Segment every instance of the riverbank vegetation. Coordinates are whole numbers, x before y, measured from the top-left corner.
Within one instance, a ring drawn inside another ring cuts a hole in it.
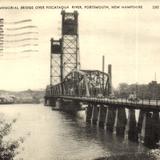
[[[108,157],[104,157],[93,159],[96,160],[160,160],[160,150],[158,149],[156,150],[152,150],[146,153],[135,153],[127,154],[117,155],[113,155]]]
[[[44,98],[44,90],[35,90],[27,89],[29,90],[21,91],[10,91],[0,90],[0,99],[1,97],[3,98],[7,101],[5,102],[9,101],[9,97],[13,97],[11,98],[14,99],[14,103],[18,104],[25,103],[33,103],[35,104],[42,103]]]
[[[160,99],[160,85],[157,81],[153,81],[147,84],[137,84],[139,83],[134,84],[120,83],[118,88],[114,89],[114,93],[116,97],[124,98],[128,98],[129,95],[134,93],[135,94],[136,94],[138,98],[143,99]]]
[[[23,142],[23,138],[20,138],[16,140],[8,140],[5,138],[9,135],[12,128],[12,126],[16,121],[16,119],[14,119],[14,120],[10,122],[6,122],[4,118],[3,119],[1,115],[0,122],[0,160],[13,160],[14,158],[18,153],[18,151],[17,150],[20,144],[21,143]]]

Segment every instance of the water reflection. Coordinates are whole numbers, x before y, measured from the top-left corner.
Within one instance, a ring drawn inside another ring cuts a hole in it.
[[[124,141],[124,139],[116,136],[102,129],[95,126],[90,125],[85,122],[85,117],[84,112],[78,112],[77,115],[70,115],[66,113],[57,111],[52,111],[52,109],[48,107],[44,107],[43,105],[31,105],[15,105],[3,106],[0,108],[0,112],[4,113],[7,117],[12,118],[17,118],[18,120],[14,128],[13,133],[13,137],[20,136],[28,136],[23,143],[24,151],[17,155],[25,160],[62,160],[92,160],[101,157],[118,154],[129,153],[133,153],[148,150],[144,147],[139,147],[137,143],[130,142]]]
[[[63,113],[62,113],[65,118],[65,120],[68,120],[72,122],[70,123],[68,123],[68,127],[71,128],[72,132],[72,136],[78,141],[82,142],[84,141],[88,143],[95,144],[100,147],[103,154],[104,155],[118,154],[139,152],[148,151],[146,150],[148,149],[143,146],[139,147],[139,144],[127,140],[126,142],[123,137],[118,137],[115,135],[105,130],[94,125],[85,123],[85,118],[84,114],[80,113],[75,116],[70,115]]]

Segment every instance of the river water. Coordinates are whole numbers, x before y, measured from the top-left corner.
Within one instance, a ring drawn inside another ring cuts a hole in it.
[[[66,113],[57,111],[53,111],[50,107],[46,107],[41,104],[16,104],[12,105],[1,105],[0,109],[0,113],[8,122],[16,118],[17,120],[13,125],[8,139],[18,139],[19,137],[23,137],[24,141],[18,149],[20,153],[16,157],[15,159],[32,160],[92,160],[101,157],[112,155],[127,153],[135,153],[144,151],[146,153],[147,149],[141,145],[141,146],[136,143],[125,141],[121,138],[109,133],[102,129],[95,126],[92,126],[85,123],[85,115],[84,111],[78,112],[76,116],[70,115]]]

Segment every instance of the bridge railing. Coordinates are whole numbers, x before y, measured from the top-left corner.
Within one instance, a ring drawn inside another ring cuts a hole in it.
[[[160,99],[154,99],[156,100],[150,99],[142,99],[133,101],[129,100],[126,98],[121,98],[113,99],[109,99],[105,98],[109,101],[113,102],[117,103],[115,102],[120,103],[126,103],[135,104],[150,105],[160,106]],[[99,98],[102,99],[104,98]]]
[[[138,106],[155,106],[160,107],[160,99],[153,100],[149,99],[142,99],[138,101],[131,101],[127,99],[121,98],[116,99],[102,98],[93,96],[91,97],[82,96],[76,97],[78,96],[59,95],[54,96],[52,97],[63,98],[75,100],[73,99],[77,100],[86,102],[84,101],[86,101],[90,102],[89,101],[98,103],[117,104],[121,105],[125,104],[123,105]]]
[[[139,104],[144,105],[149,105],[160,106],[160,99],[142,99],[134,100],[130,100],[127,98],[112,98],[96,95],[84,96],[86,95],[78,95],[71,92],[67,92],[63,94],[62,93],[62,85],[60,84],[56,84],[58,85],[51,86],[47,86],[46,91],[46,96],[51,97],[59,97],[63,96],[72,97],[78,97],[82,99],[87,99],[87,98],[97,101],[101,100],[99,101],[103,102],[101,101],[107,101],[111,103],[128,104],[132,104],[137,105],[135,104],[141,105]]]
[[[86,98],[93,99],[98,101],[99,100],[104,101],[102,100],[116,103],[121,103],[121,104],[125,103],[130,104],[128,103],[132,104],[136,104],[149,105],[160,106],[160,99],[144,99],[134,100],[136,101],[132,100],[128,100],[127,98],[117,98],[113,99],[105,97],[104,99],[104,97],[92,96],[94,95],[90,96],[82,96],[84,95],[78,96],[74,94],[68,93],[67,95],[63,95],[61,94],[61,90],[58,86],[56,90],[52,90],[52,87],[51,87],[47,89],[46,88],[46,93],[45,95],[49,97],[53,97],[51,96],[56,97],[64,96],[71,97],[79,97],[84,99]],[[53,92],[57,92],[56,94]]]

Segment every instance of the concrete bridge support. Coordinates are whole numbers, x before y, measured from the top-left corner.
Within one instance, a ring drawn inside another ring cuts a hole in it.
[[[160,136],[160,132],[159,134],[160,129],[160,125],[159,114],[158,112],[147,112],[147,110],[144,114],[142,124],[142,126],[140,134],[140,142],[144,143],[147,146],[152,148],[156,147],[158,142],[159,142]]]
[[[156,144],[160,142],[160,121],[159,112],[153,112],[153,117],[152,115],[153,124],[152,122],[153,128],[153,135],[152,136],[154,137],[153,142],[154,140],[154,144]]]
[[[49,102],[48,98],[45,98],[44,100],[44,104],[45,106],[49,106]]]
[[[104,128],[105,124],[106,116],[106,110],[107,110],[105,106],[103,105],[101,105],[99,109],[99,114],[98,121],[98,125],[103,128]]]
[[[111,131],[109,132],[113,132],[115,117],[116,113],[116,109],[112,107],[108,107],[107,110],[106,123],[106,130]]]
[[[114,134],[121,135],[119,136],[124,136],[126,123],[127,119],[126,120],[126,115],[125,108],[121,108],[123,107],[119,108],[116,108],[116,113],[114,127]]]
[[[149,112],[145,112],[142,124],[142,127],[140,137],[141,142],[148,146],[149,143],[150,145],[152,138],[152,114]]]
[[[81,109],[81,106],[79,101],[73,100],[69,100],[61,99],[59,100],[60,110],[70,113],[74,113]]]
[[[93,124],[97,124],[98,116],[99,111],[99,107],[95,104],[93,105],[92,118],[92,122]]]
[[[136,120],[135,114],[135,110],[133,109],[129,109],[128,112],[128,116],[126,128],[126,133],[129,140],[134,141],[138,141],[138,132]]]
[[[139,136],[140,135],[142,127],[143,119],[144,119],[145,111],[144,110],[140,110],[139,114],[138,123],[138,127],[137,125],[138,129],[137,127],[138,131]]]
[[[54,98],[45,98],[45,106],[55,106],[56,104],[56,99]]]
[[[55,103],[55,108],[61,110],[62,104],[62,99],[58,98]]]
[[[86,110],[86,122],[87,122],[91,123],[92,119],[92,118],[93,105],[92,104],[88,104],[88,106]]]

